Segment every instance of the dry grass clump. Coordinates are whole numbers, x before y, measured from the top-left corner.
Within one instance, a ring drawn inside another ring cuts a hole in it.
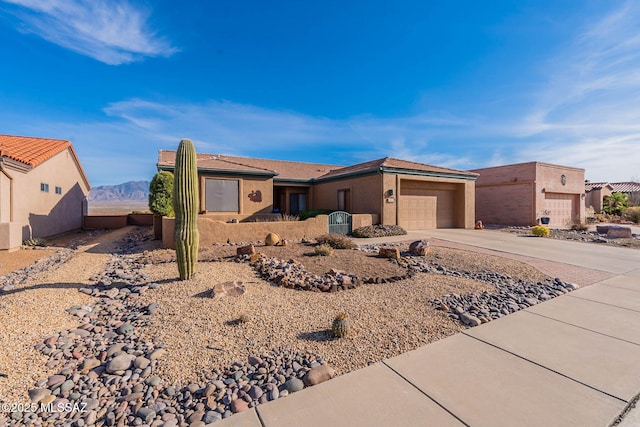
[[[332,247],[326,244],[322,244],[315,247],[314,252],[316,255],[325,256],[329,256],[333,254],[334,250]]]
[[[354,249],[358,246],[348,237],[340,234],[330,233],[317,237],[316,240],[320,245],[325,244],[335,249]]]

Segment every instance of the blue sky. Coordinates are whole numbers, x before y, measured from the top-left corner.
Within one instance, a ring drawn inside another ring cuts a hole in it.
[[[640,178],[640,2],[602,1],[332,1],[193,1],[49,0],[0,0],[0,133],[71,139],[93,186],[152,178],[159,149],[175,149],[181,137],[191,138],[200,152],[340,164],[345,165],[387,156],[460,169],[469,169],[535,160],[585,168],[587,179],[617,181]]]

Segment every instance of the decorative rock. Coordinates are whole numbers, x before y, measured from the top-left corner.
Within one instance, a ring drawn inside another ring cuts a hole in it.
[[[163,348],[158,348],[160,349],[155,349],[148,357],[149,360],[153,361],[159,359],[160,359],[166,355],[168,351]]]
[[[238,248],[237,247],[236,253],[237,251],[237,256],[248,255],[252,255],[256,253],[255,248],[253,244],[249,244],[251,245],[242,246]]]
[[[275,233],[269,233],[265,238],[265,245],[268,246],[273,246],[279,243],[281,239],[279,235]]]
[[[293,377],[289,379],[284,383],[284,387],[289,393],[293,393],[302,390],[304,387],[304,382],[296,377]]]
[[[400,252],[398,248],[396,247],[380,247],[379,250],[379,255],[380,257],[393,259],[400,260]]]
[[[248,392],[249,396],[254,400],[258,400],[263,394],[263,392],[261,388],[255,385],[251,387]]]
[[[233,400],[230,404],[230,408],[233,413],[237,413],[245,411],[249,409],[248,403],[242,399],[235,399],[237,400]]]
[[[420,241],[415,241],[411,243],[409,247],[409,251],[413,254],[420,256],[426,256],[429,250],[429,242],[426,240],[418,240]]]
[[[37,389],[29,389],[28,394],[30,399],[33,403],[37,403],[41,401],[45,396],[51,395],[51,390],[47,389],[39,388]]]
[[[152,421],[156,416],[156,412],[151,409],[143,407],[144,408],[140,408],[136,413],[136,416],[140,418],[146,423],[148,423]]]
[[[263,361],[260,357],[254,356],[250,356],[249,355],[248,360],[249,365],[255,366],[259,365],[263,363]]]
[[[98,359],[94,358],[88,358],[87,360],[86,358],[82,365],[81,372],[82,374],[86,374],[91,370],[101,365],[101,363]]]
[[[139,369],[144,369],[148,366],[150,365],[151,361],[145,357],[143,356],[138,356],[134,361],[134,366]]]
[[[55,388],[61,384],[66,380],[66,376],[64,375],[53,375],[48,378],[47,383],[47,387],[51,389]]]
[[[311,369],[307,373],[303,378],[303,381],[306,386],[312,386],[321,383],[330,379],[335,375],[335,371],[332,368],[325,364]]]
[[[124,371],[130,368],[132,364],[133,360],[131,355],[127,354],[122,354],[114,358],[107,364],[106,369],[106,373],[113,374],[119,371]]]
[[[467,313],[461,313],[460,316],[461,321],[466,324],[472,326],[478,326],[482,323],[480,319]]]
[[[246,287],[243,282],[239,281],[230,281],[216,284],[213,290],[213,297],[218,298],[229,296],[238,296],[243,295],[246,291]]]
[[[610,226],[608,229],[607,234],[607,238],[611,239],[620,238],[633,238],[632,232],[630,227],[616,226]]]

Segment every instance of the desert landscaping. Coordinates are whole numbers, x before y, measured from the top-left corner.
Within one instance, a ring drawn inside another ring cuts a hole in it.
[[[447,247],[445,242],[431,242],[423,256],[409,252],[409,242],[384,245],[401,255],[399,259],[380,257],[377,245],[365,245],[352,249],[335,249],[329,257],[315,254],[316,240],[290,242],[285,246],[265,246],[263,241],[252,242],[256,255],[237,255],[240,244],[215,245],[201,248],[195,277],[179,281],[174,251],[161,248],[149,227],[128,227],[117,231],[73,233],[57,241],[61,249],[24,250],[10,254],[15,263],[22,259],[23,268],[2,276],[0,320],[8,332],[0,337],[4,357],[0,358],[0,394],[6,402],[51,403],[83,404],[87,412],[45,412],[38,410],[12,413],[3,425],[52,422],[59,426],[72,421],[77,425],[182,425],[205,425],[252,407],[418,347],[575,289],[577,285],[550,278],[524,262],[491,254]],[[343,312],[349,321],[348,335],[338,339],[331,331],[332,320]],[[220,284],[227,284],[228,296],[221,292]],[[33,264],[36,253],[42,259]]]

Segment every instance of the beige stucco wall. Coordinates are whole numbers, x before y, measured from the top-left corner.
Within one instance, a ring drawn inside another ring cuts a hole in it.
[[[11,221],[11,182],[10,175],[6,172],[0,170],[0,223],[7,223]]]
[[[521,225],[527,226],[535,224],[545,208],[545,193],[556,193],[575,196],[577,203],[577,213],[584,222],[584,169],[536,162],[472,170],[480,175],[476,182],[476,219],[482,221],[486,224]],[[557,227],[562,227],[566,225],[553,219],[550,225]],[[564,174],[566,178],[566,184],[562,185],[561,178]]]
[[[59,153],[25,173],[20,171],[10,169],[6,170],[11,176],[11,197],[12,203],[9,214],[15,223],[19,224],[21,230],[20,241],[33,237],[46,237],[75,229],[81,228],[83,215],[83,202],[89,191],[88,186],[84,180],[73,155],[69,149]],[[2,223],[7,215],[6,196],[1,196],[2,205]],[[49,192],[41,192],[41,183],[49,184]],[[6,182],[3,178],[2,193],[6,193]],[[55,187],[61,187],[63,194],[56,194]]]
[[[333,210],[338,208],[338,190],[350,190],[351,205],[350,209],[350,213],[369,213],[380,214],[382,198],[382,175],[370,175],[372,176],[357,177],[349,178],[337,181],[321,182],[314,185],[313,198],[313,206],[317,209],[331,209]]]

